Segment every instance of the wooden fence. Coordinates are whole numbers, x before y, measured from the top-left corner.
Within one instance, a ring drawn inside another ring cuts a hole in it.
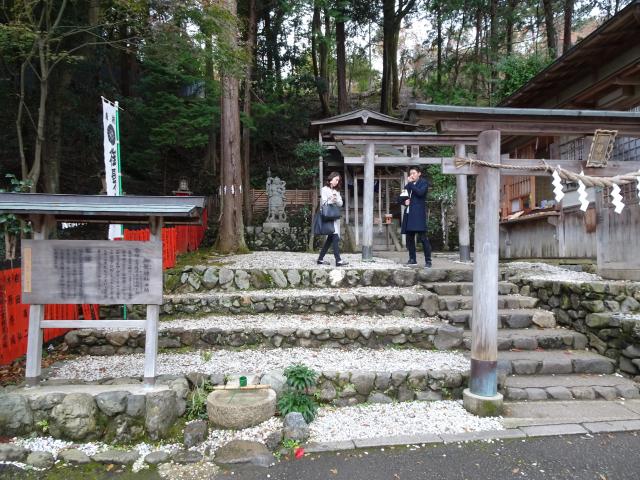
[[[314,190],[286,190],[285,194],[286,206],[292,206],[311,205],[314,201]],[[252,209],[253,213],[259,213],[268,210],[268,199],[266,190],[256,189],[251,189]]]

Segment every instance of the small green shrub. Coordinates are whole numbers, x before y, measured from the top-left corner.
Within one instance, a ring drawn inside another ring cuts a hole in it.
[[[188,421],[193,420],[205,420],[208,418],[207,411],[207,397],[213,390],[213,385],[205,381],[201,385],[197,385],[188,397],[187,406],[185,416]]]
[[[310,396],[300,392],[294,391],[289,391],[282,394],[281,398],[278,401],[278,409],[282,416],[292,412],[296,412],[301,413],[307,423],[310,423],[315,417],[317,412],[318,406],[314,399]]]
[[[287,385],[297,391],[305,391],[314,386],[315,386],[318,375],[318,373],[303,364],[295,364],[285,368],[284,374],[287,379]]]

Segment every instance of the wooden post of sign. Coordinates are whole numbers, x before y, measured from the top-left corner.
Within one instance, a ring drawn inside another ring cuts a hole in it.
[[[158,326],[160,305],[152,304],[147,305],[145,332],[145,349],[144,372],[144,384],[149,387],[155,384],[158,343]],[[162,233],[163,217],[152,217],[149,219],[150,227],[150,241],[162,243]]]
[[[498,258],[499,244],[500,169],[486,168],[481,169],[476,179],[475,246],[472,316],[471,365],[470,387],[463,392],[464,408],[477,415],[484,416],[498,415],[502,409],[503,397],[497,391],[498,282],[499,272]],[[482,131],[478,138],[478,158],[489,162],[500,163],[500,131],[496,130]]]
[[[29,308],[29,322],[27,342],[27,355],[25,373],[25,378],[27,385],[34,386],[38,384],[40,380],[41,372],[43,333],[41,324],[44,318],[44,313],[45,305],[39,304],[31,304]],[[30,218],[32,225],[34,240],[46,240],[48,236],[48,228],[51,224],[51,220],[42,215],[35,215]],[[31,271],[31,256],[29,253],[28,258],[23,259],[23,274],[29,277],[25,280],[30,283]]]
[[[374,204],[374,178],[375,144],[371,143],[367,143],[365,147],[364,182],[363,208],[362,261],[373,261],[373,226]]]
[[[355,235],[356,245],[360,243],[360,225],[359,202],[358,179],[357,171],[354,171],[354,215],[355,231]]]
[[[470,247],[469,216],[468,205],[467,175],[456,175],[456,206],[458,222],[459,248],[460,262],[471,262]],[[466,146],[463,144],[457,144],[455,147],[455,156],[464,158],[466,155]]]

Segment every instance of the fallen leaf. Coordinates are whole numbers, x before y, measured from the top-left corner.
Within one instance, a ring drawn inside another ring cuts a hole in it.
[[[608,480],[606,476],[602,474],[599,474],[600,479],[603,480]]]
[[[337,471],[338,473],[337,469],[330,469],[330,473],[333,475],[337,475]]]
[[[515,474],[519,473],[519,468],[514,468],[512,471],[513,474]]]

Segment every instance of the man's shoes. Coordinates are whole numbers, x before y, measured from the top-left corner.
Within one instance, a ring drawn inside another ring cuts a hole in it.
[[[430,262],[426,262],[425,267],[426,268],[432,268],[432,262],[428,261]]]
[[[329,265],[329,262],[327,261],[321,260],[323,259],[318,259],[317,262],[318,265]]]
[[[405,266],[413,266],[417,265],[417,261],[413,260],[409,260],[406,264],[405,262]]]
[[[349,264],[349,263],[345,261],[341,260],[339,261],[337,261],[336,264],[337,267],[344,266],[350,265]]]

